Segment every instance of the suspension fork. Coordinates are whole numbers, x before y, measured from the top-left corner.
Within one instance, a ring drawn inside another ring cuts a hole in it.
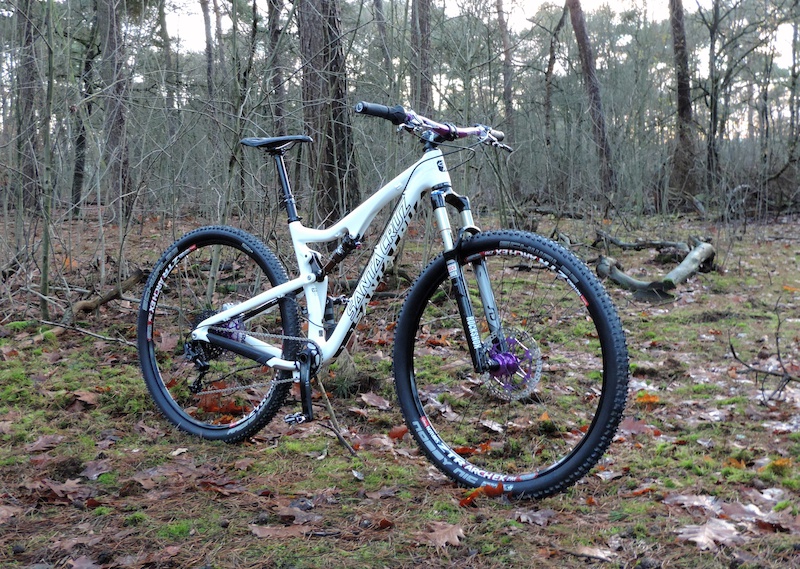
[[[444,246],[444,257],[466,335],[473,366],[477,373],[482,373],[495,370],[499,367],[499,363],[488,355],[481,341],[476,319],[463,274],[458,259],[460,252],[460,242],[468,235],[474,235],[481,232],[474,224],[468,198],[461,196],[454,192],[449,184],[443,184],[432,189],[431,200],[437,227]],[[485,316],[490,332],[501,344],[501,349],[505,352],[505,339],[502,334],[498,310],[483,258],[472,262]],[[445,205],[450,205],[456,208],[461,218],[461,228],[458,239],[458,243],[454,243],[450,222]]]

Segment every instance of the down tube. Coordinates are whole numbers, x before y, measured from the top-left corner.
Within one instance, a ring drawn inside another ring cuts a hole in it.
[[[366,312],[366,307],[387,270],[394,259],[400,242],[404,236],[412,219],[418,210],[422,195],[421,191],[413,192],[407,191],[402,194],[391,216],[347,304],[341,319],[328,342],[323,347],[323,358],[326,360],[335,356],[339,352],[357,323]]]

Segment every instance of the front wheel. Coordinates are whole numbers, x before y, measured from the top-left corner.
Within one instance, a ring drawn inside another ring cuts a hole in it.
[[[202,321],[220,311],[249,299],[264,290],[287,281],[286,271],[278,259],[261,241],[239,229],[223,226],[210,226],[190,232],[170,247],[157,263],[145,287],[138,317],[138,345],[141,368],[147,388],[163,415],[181,429],[204,438],[234,442],[250,437],[267,424],[278,411],[290,389],[291,376],[289,372],[276,372],[242,356],[206,342],[192,340],[191,332]],[[283,345],[284,356],[293,357],[298,343],[288,339],[300,334],[298,306],[292,297],[285,297],[275,306],[258,313],[225,322],[215,327],[214,332],[242,343],[249,337],[259,338],[275,345]]]
[[[619,424],[627,399],[628,359],[624,334],[617,314],[605,290],[588,268],[570,252],[549,240],[530,233],[501,231],[482,233],[460,244],[458,259],[477,322],[480,349],[494,364],[487,373],[477,373],[472,363],[453,288],[443,257],[435,259],[415,282],[403,306],[396,331],[394,355],[394,373],[399,402],[409,429],[428,458],[451,479],[465,486],[503,485],[503,490],[513,495],[540,498],[562,491],[584,476],[608,448]],[[483,305],[490,297],[478,291],[478,281],[491,283],[497,313]]]

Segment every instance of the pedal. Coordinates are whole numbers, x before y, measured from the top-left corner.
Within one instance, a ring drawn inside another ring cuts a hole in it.
[[[295,425],[304,423],[308,421],[308,417],[304,413],[300,412],[288,414],[283,419],[285,423],[291,425]]]

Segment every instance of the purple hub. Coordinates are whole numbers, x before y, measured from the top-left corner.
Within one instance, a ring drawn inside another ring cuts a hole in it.
[[[530,350],[513,337],[506,338],[507,351],[500,351],[499,344],[495,344],[490,351],[489,355],[499,366],[497,369],[490,372],[491,376],[497,379],[504,378],[510,378],[519,372],[525,362],[529,362],[533,359]],[[527,381],[530,377],[530,371],[525,369],[523,380]]]
[[[506,343],[509,351],[504,352],[500,352],[499,344],[495,344],[490,351],[489,356],[500,365],[497,369],[489,373],[496,378],[510,376],[516,373],[520,367],[520,360],[513,352],[518,343],[515,338],[507,338]]]
[[[513,354],[507,352],[503,352],[492,355],[492,358],[500,365],[497,369],[490,372],[493,377],[502,377],[511,375],[515,373],[519,370],[519,359]]]

